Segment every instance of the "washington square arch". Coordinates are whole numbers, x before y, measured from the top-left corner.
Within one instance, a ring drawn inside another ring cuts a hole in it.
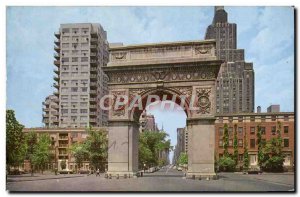
[[[104,69],[109,79],[108,83],[109,93],[108,103],[112,106],[109,110],[108,139],[109,137],[108,160],[108,168],[107,175],[113,177],[131,177],[136,175],[138,171],[138,147],[139,125],[139,117],[149,101],[153,102],[157,96],[159,99],[166,98],[183,107],[187,117],[186,123],[189,137],[188,140],[188,165],[187,178],[196,177],[205,177],[209,179],[215,178],[214,161],[215,137],[214,131],[215,113],[215,83],[222,61],[217,59],[215,55],[215,40],[206,40],[204,41],[194,41],[161,43],[121,46],[110,47],[110,59],[108,65]]]

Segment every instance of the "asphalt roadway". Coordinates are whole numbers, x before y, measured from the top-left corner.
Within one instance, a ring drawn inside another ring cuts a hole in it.
[[[99,177],[92,175],[42,175],[38,174],[33,177],[29,175],[9,176],[7,180],[6,189],[11,192],[17,192],[28,191],[33,192],[37,191],[42,192],[46,191],[53,192],[65,192],[63,191],[80,192],[113,191],[120,192],[131,191],[166,192],[200,192],[209,191],[213,192],[228,191],[232,192],[239,191],[247,191],[251,192],[260,191],[294,191],[294,173],[279,173],[271,174],[264,173],[261,175],[246,175],[239,173],[219,173],[219,180],[199,180],[185,179],[183,172],[167,167],[164,168],[154,173],[147,173],[142,177],[126,179],[121,178],[119,179],[105,179],[104,174]]]

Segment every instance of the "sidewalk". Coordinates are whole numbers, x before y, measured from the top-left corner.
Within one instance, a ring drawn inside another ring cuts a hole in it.
[[[31,181],[43,180],[56,179],[63,179],[68,178],[83,177],[89,175],[87,174],[62,174],[58,175],[52,174],[47,174],[35,173],[32,177],[31,174],[15,175],[8,175],[7,178],[7,182],[14,182]]]

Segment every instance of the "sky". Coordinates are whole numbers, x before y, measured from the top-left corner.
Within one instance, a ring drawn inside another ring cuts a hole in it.
[[[6,108],[15,110],[17,120],[27,127],[42,127],[42,101],[54,91],[53,84],[53,73],[54,32],[58,31],[60,23],[100,23],[107,32],[109,42],[121,42],[125,44],[194,40],[200,40],[204,39],[206,28],[213,21],[214,7],[23,7],[7,7],[7,18],[6,27],[7,37],[6,41],[7,73],[7,97]],[[245,61],[253,62],[255,74],[255,109],[259,104],[264,112],[270,104],[281,104],[281,111],[294,111],[294,11],[292,7],[225,7],[229,22],[237,24],[238,48],[245,49]],[[172,144],[176,144],[176,128],[185,126],[185,113],[176,113],[156,109],[150,112],[154,114],[159,127],[164,124],[164,128],[170,135]]]

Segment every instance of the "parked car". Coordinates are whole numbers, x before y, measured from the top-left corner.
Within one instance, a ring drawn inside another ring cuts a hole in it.
[[[177,167],[178,172],[179,171],[182,171],[182,167]]]

